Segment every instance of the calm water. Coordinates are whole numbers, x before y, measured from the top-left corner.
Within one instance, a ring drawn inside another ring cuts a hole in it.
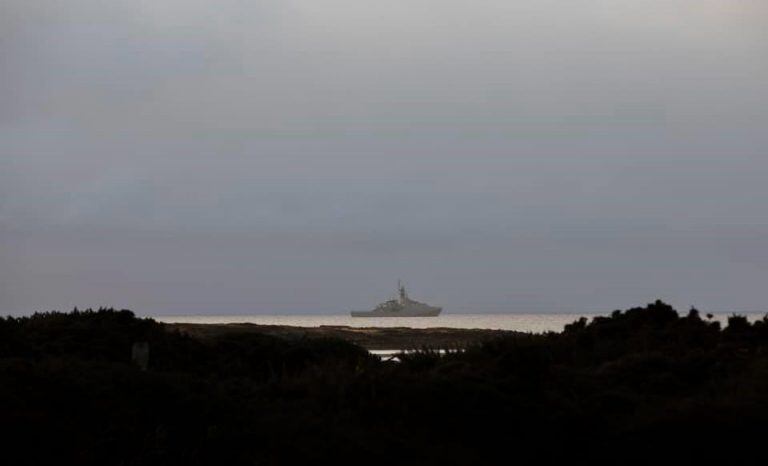
[[[210,324],[233,323],[250,323],[266,325],[282,325],[308,327],[315,327],[325,325],[359,327],[393,327],[432,328],[437,327],[460,328],[496,329],[530,332],[561,331],[565,325],[574,321],[583,316],[591,319],[596,314],[445,314],[437,317],[427,318],[353,318],[347,315],[253,315],[223,316],[204,315],[196,316],[158,316],[153,318],[159,321],[169,323],[199,323]],[[729,314],[715,314],[714,319],[725,323]],[[751,320],[762,318],[763,314],[744,314]]]

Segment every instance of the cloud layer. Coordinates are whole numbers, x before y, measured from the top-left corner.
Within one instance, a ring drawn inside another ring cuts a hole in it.
[[[412,284],[416,296],[438,302],[455,312],[605,310],[660,298],[719,310],[764,308],[768,261],[768,134],[768,10],[760,0],[398,1],[116,1],[74,0],[66,2],[6,0],[0,10],[0,312],[14,312],[103,304],[134,308],[140,312],[332,312],[374,304],[399,276]]]

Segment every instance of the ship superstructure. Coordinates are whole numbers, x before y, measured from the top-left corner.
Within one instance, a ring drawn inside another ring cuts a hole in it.
[[[439,315],[443,308],[430,305],[413,300],[409,297],[405,288],[399,280],[398,282],[398,295],[397,299],[389,300],[379,304],[373,309],[369,311],[351,311],[351,317],[434,317]]]

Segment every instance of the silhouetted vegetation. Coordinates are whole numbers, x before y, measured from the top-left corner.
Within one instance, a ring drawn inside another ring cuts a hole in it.
[[[159,465],[178,464],[423,464],[576,463],[582,461],[605,464],[765,464],[768,456],[763,445],[768,417],[768,319],[752,322],[734,315],[724,327],[692,310],[683,317],[665,303],[657,303],[570,324],[560,333],[508,336],[444,355],[428,350],[401,356],[401,362],[381,362],[362,348],[342,340],[309,338],[286,339],[256,333],[230,334],[204,339],[188,337],[149,319],[137,319],[131,312],[108,309],[39,314],[29,317],[0,319],[0,415],[3,427],[3,457],[7,464]],[[150,356],[146,372],[131,362],[131,348],[137,342],[149,342]]]

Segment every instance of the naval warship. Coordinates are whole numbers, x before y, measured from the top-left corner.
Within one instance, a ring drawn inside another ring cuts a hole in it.
[[[398,280],[398,289],[399,295],[397,299],[389,300],[379,304],[373,310],[367,311],[351,311],[351,317],[434,317],[439,315],[443,308],[428,305],[411,299],[408,296],[404,286]]]

